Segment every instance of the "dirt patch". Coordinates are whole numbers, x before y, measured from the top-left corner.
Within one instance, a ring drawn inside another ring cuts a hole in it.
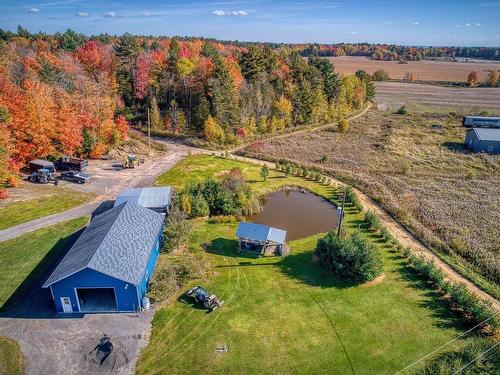
[[[384,280],[385,276],[385,275],[383,272],[381,275],[374,279],[365,283],[360,285],[362,288],[366,288],[374,286],[379,284]]]

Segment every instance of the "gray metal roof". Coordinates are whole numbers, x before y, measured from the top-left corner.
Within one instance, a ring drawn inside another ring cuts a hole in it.
[[[240,222],[236,232],[236,236],[242,238],[259,241],[271,241],[280,244],[284,244],[286,236],[286,231],[261,224],[252,223],[246,222]]]
[[[165,208],[169,206],[171,198],[171,187],[145,187],[143,188],[128,188],[122,191],[118,196],[115,201],[115,206],[117,206],[124,202],[128,202],[135,203],[141,206],[149,208]]]
[[[484,141],[489,141],[500,142],[500,129],[484,128],[474,128],[473,130],[475,133],[478,139]]]
[[[153,247],[162,228],[164,220],[163,215],[132,203],[126,202],[95,217],[47,280],[42,287],[46,287],[75,273],[86,268],[89,268],[120,280],[136,285],[140,282],[145,271]]]

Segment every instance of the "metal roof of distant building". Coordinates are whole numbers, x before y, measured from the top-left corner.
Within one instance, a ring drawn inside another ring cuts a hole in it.
[[[236,236],[239,237],[259,241],[271,241],[280,244],[284,244],[286,236],[286,231],[281,229],[271,227],[266,225],[246,222],[240,222],[236,232]]]
[[[171,187],[145,187],[143,188],[128,188],[122,191],[118,196],[115,201],[115,207],[124,202],[128,202],[135,203],[141,206],[149,208],[168,207],[170,203],[171,197]]]
[[[164,219],[163,215],[130,202],[126,202],[95,217],[91,222],[47,280],[42,287],[48,286],[86,268],[89,268],[120,280],[136,285],[141,281],[154,245],[161,230]]]
[[[473,130],[478,138],[479,140],[486,141],[491,141],[500,142],[500,129],[484,128],[474,128]]]

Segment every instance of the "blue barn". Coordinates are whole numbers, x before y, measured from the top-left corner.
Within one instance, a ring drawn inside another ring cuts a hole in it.
[[[125,202],[95,217],[46,281],[43,287],[49,288],[57,311],[66,313],[79,312],[130,312],[140,310],[147,287],[158,258],[164,223],[164,215],[130,202]]]

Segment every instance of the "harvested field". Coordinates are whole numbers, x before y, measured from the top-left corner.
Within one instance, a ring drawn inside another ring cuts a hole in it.
[[[446,113],[452,111],[461,115],[472,114],[476,114],[484,110],[493,113],[500,114],[500,88],[461,88],[445,87],[423,84],[392,82],[376,82],[376,103],[383,108],[394,110],[398,108],[402,105],[406,105],[410,111],[429,112],[441,112]]]
[[[429,60],[410,62],[406,64],[400,64],[396,61],[387,61],[373,60],[368,57],[346,56],[340,57],[329,57],[330,61],[335,65],[335,70],[340,73],[348,74],[352,74],[361,69],[370,74],[379,69],[387,71],[391,79],[404,79],[405,73],[413,73],[415,80],[433,81],[466,82],[469,71],[477,71],[480,80],[485,80],[489,70],[500,70],[500,62],[479,61],[469,62],[455,62],[433,61]]]
[[[372,110],[366,116],[353,120],[347,133],[339,133],[331,129],[261,142],[245,149],[246,154],[267,159],[288,159],[324,168],[336,176],[355,185],[376,200],[419,238],[448,258],[466,273],[471,266],[480,274],[489,279],[492,293],[498,293],[498,287],[494,285],[500,281],[500,232],[497,224],[500,219],[500,187],[498,183],[500,176],[500,156],[472,154],[463,147],[464,130],[460,123],[460,118],[442,114],[412,114],[401,116],[386,112]],[[468,274],[471,279],[478,275]]]

